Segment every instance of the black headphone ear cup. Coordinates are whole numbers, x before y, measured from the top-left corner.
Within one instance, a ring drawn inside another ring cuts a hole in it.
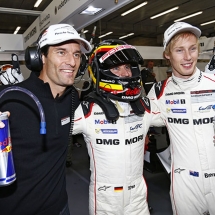
[[[45,28],[40,34],[36,42],[36,45],[27,47],[25,51],[25,63],[27,68],[32,71],[36,72],[40,72],[42,70],[43,66],[41,50],[38,44],[41,38],[44,33],[48,28]]]
[[[76,77],[83,75],[84,75],[87,68],[87,60],[85,55],[83,53],[81,56],[81,60],[79,69],[77,73]]]
[[[39,72],[41,71],[43,66],[41,53],[39,48],[37,47],[39,46],[30,46],[26,48],[25,53],[25,63],[27,68],[32,71]]]
[[[42,55],[41,50],[40,48],[37,49],[38,61],[38,70],[41,71],[43,67]]]

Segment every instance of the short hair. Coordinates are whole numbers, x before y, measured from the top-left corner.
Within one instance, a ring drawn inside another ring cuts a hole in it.
[[[45,56],[46,58],[48,55],[49,47],[51,46],[47,45],[41,48],[41,54]]]

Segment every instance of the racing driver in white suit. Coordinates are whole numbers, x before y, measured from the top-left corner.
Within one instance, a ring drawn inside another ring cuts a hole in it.
[[[198,39],[201,34],[201,30],[187,23],[181,22],[176,22],[167,29],[164,34],[164,55],[166,59],[170,61],[173,71],[172,77],[162,82],[155,84],[147,96],[156,103],[160,110],[161,116],[167,127],[170,138],[171,154],[171,188],[170,192],[173,211],[174,215],[215,215],[215,146],[213,142],[214,131],[213,124],[215,113],[215,76],[202,72],[196,67],[199,51],[199,46]]]
[[[89,94],[86,101],[82,102],[75,113],[73,134],[82,133],[85,140],[90,158],[90,165],[91,175],[89,191],[89,215],[149,215],[147,200],[147,189],[143,175],[144,145],[145,137],[152,122],[156,120],[157,125],[161,125],[162,121],[158,119],[159,114],[149,102],[148,98],[140,99],[142,89],[140,71],[138,65],[143,63],[143,59],[135,48],[120,40],[106,40],[95,47],[89,58],[89,65],[88,69],[95,85],[95,91]]]

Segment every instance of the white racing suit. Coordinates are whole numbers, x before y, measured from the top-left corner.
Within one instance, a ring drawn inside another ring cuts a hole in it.
[[[117,106],[121,116],[115,121],[109,121],[107,120],[103,111],[97,104],[84,101],[80,105],[76,111],[75,116],[73,134],[82,133],[85,140],[90,158],[90,165],[91,175],[89,191],[89,215],[149,215],[147,200],[147,189],[145,181],[143,177],[143,166],[145,141],[145,137],[148,131],[150,125],[153,118],[157,118],[159,114],[151,111],[153,107],[149,105],[149,101],[146,97],[142,102],[146,110],[143,116],[134,114],[129,103],[117,102]]]
[[[3,85],[10,85],[22,82],[24,79],[24,78],[21,72],[16,69],[9,68],[5,71],[1,71],[0,76],[0,80]]]
[[[170,193],[173,211],[175,215],[215,215],[215,146],[213,142],[214,131],[213,126],[213,118],[215,115],[215,75],[205,73],[196,68],[195,74],[187,80],[176,78],[174,75],[165,81],[156,83],[147,96],[154,101],[160,109],[161,117],[164,121],[168,129],[171,145],[171,186]]]

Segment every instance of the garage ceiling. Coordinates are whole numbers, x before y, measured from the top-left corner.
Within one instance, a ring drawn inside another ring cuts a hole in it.
[[[17,26],[21,26],[21,28],[18,33],[19,34],[23,34],[28,28],[35,20],[38,16],[39,15],[34,15],[34,12],[40,12],[44,10],[52,1],[53,0],[43,0],[39,6],[40,7],[34,8],[35,1],[37,0],[0,0],[0,33],[2,33],[13,34],[16,29]],[[31,14],[24,14],[25,10],[31,11]]]
[[[202,30],[202,36],[211,37],[215,36],[215,23],[203,26],[200,26],[201,23],[204,23],[215,19],[215,0],[149,0],[148,4],[125,16],[121,16],[122,13],[145,1],[141,0],[136,0],[131,3],[118,10],[107,16],[101,20],[97,24],[97,35],[102,35],[108,32],[112,31],[114,33],[102,38],[102,40],[112,38],[118,38],[122,36],[131,33],[135,35],[122,39],[134,45],[146,45],[155,46],[162,45],[163,38],[163,34],[166,29],[178,19],[200,11],[203,11],[200,15],[184,20],[182,20],[198,27]],[[153,16],[162,12],[170,9],[179,5],[179,9],[167,14],[154,19],[149,18]],[[89,32],[92,32],[93,24],[85,29],[89,29]],[[90,34],[88,33],[86,38],[90,38]]]
[[[155,46],[162,45],[163,34],[166,28],[167,28],[177,19],[201,11],[203,13],[199,15],[185,20],[183,20],[198,27],[202,30],[202,36],[211,37],[215,36],[215,23],[203,26],[200,26],[201,23],[207,22],[215,19],[215,0],[148,0],[148,4],[125,16],[121,16],[122,13],[144,2],[143,0],[134,0],[134,1],[92,24],[83,28],[86,30],[90,30],[85,35],[88,40],[92,37],[92,33],[94,26],[97,26],[96,34],[94,40],[95,43],[105,39],[121,37],[130,33],[134,33],[135,34],[124,39],[126,41],[134,45],[146,45]],[[7,33],[12,34],[18,25],[22,27],[18,33],[23,34],[39,15],[33,13],[42,11],[53,1],[49,0],[43,0],[38,8],[34,8],[35,0],[16,0],[12,1],[8,0],[0,0],[0,33]],[[150,19],[150,17],[177,6],[179,6],[179,9],[170,13],[154,19]],[[20,11],[31,10],[33,14],[12,13],[11,14],[12,9],[19,9]],[[110,31],[114,33],[100,39],[98,37]],[[10,10],[1,12],[1,8],[13,8]],[[100,0],[103,1],[115,1],[116,3],[124,0]]]

